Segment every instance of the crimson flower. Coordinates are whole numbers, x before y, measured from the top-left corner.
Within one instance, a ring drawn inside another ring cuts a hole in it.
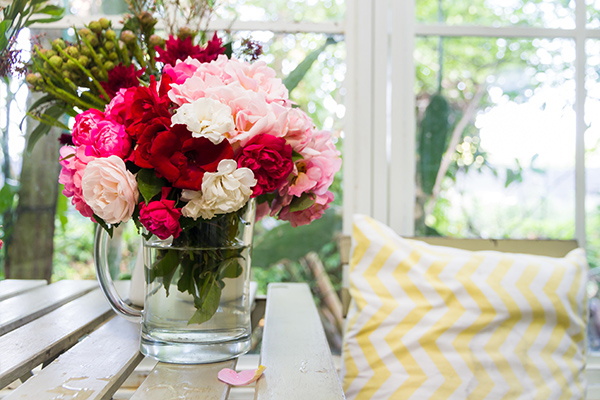
[[[118,91],[123,88],[138,87],[139,85],[139,78],[144,74],[144,69],[137,71],[132,63],[128,68],[121,63],[108,72],[108,82],[100,82],[103,88],[111,99],[115,96]]]
[[[158,46],[155,48],[159,55],[156,60],[167,65],[175,66],[177,60],[184,60],[190,57],[201,62],[209,62],[215,60],[219,55],[224,53],[225,49],[222,44],[222,40],[215,33],[212,39],[208,41],[206,47],[202,49],[199,45],[193,45],[191,35],[183,39],[171,35],[165,43],[165,49],[163,49]]]

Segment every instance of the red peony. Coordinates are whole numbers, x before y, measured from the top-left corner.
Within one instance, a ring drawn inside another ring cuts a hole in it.
[[[267,134],[261,134],[252,138],[241,150],[237,157],[238,167],[246,167],[252,170],[258,183],[254,187],[252,197],[258,196],[262,194],[272,192],[279,188],[285,181],[293,170],[292,147],[288,144],[284,138],[274,136]]]
[[[112,70],[108,71],[108,82],[100,82],[103,88],[111,99],[114,97],[119,90],[123,88],[138,87],[139,85],[139,78],[144,74],[144,69],[137,71],[134,65],[132,63],[128,68],[121,63],[114,67]]]
[[[143,226],[162,240],[172,237],[177,238],[182,230],[179,223],[181,215],[180,209],[175,208],[175,200],[166,200],[171,188],[163,187],[161,201],[151,201],[146,206],[145,202],[140,203],[139,219]]]
[[[217,56],[226,52],[221,40],[215,33],[212,39],[208,41],[205,48],[201,49],[199,45],[192,45],[192,38],[189,36],[183,39],[171,35],[165,43],[165,49],[163,49],[158,46],[155,48],[159,55],[156,60],[167,65],[175,66],[178,60],[184,60],[190,57],[204,63],[216,60]]]

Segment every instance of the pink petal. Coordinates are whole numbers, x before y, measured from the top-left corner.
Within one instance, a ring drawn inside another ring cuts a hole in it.
[[[225,383],[232,385],[237,386],[247,385],[254,382],[259,379],[266,367],[261,365],[258,369],[242,371],[238,373],[231,369],[227,368],[222,369],[218,374],[218,379]]]

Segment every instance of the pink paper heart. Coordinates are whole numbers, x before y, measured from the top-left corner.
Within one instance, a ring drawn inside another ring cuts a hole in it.
[[[227,384],[236,386],[240,386],[247,385],[259,379],[266,367],[261,365],[258,369],[240,371],[239,373],[231,369],[227,368],[222,369],[218,374],[218,379]]]

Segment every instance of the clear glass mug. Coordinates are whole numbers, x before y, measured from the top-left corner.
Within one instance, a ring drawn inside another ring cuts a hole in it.
[[[110,276],[110,268],[107,255],[108,235],[100,226],[96,230],[94,256],[98,280],[103,293],[116,313],[130,321],[141,322],[140,352],[164,362],[179,363],[210,363],[234,358],[248,352],[251,340],[249,273],[255,209],[255,204],[252,200],[242,211],[232,215],[234,219],[226,224],[232,229],[226,241],[212,239],[218,236],[215,231],[218,227],[210,223],[202,224],[204,240],[186,239],[183,243],[172,238],[161,240],[155,236],[143,241],[143,252],[145,285],[143,309],[132,307],[119,296]],[[164,259],[179,260],[165,268]],[[206,296],[202,298],[202,293],[210,293]]]

